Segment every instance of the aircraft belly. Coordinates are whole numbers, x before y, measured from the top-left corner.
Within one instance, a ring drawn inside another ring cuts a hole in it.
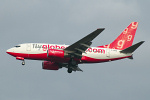
[[[109,56],[107,56],[107,54],[94,53],[90,53],[84,54],[81,60],[83,61],[81,62],[88,63],[97,63],[110,61],[117,60],[129,57],[133,54],[122,54],[119,52],[111,52]]]

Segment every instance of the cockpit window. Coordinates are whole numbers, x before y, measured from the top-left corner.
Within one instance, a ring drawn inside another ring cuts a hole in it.
[[[15,47],[19,48],[17,47],[22,47],[18,45],[16,46]]]

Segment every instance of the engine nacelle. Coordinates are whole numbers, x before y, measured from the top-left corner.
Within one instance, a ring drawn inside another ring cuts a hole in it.
[[[42,68],[46,70],[58,70],[59,69],[59,65],[57,63],[48,61],[44,61],[43,63],[42,61]]]
[[[54,57],[60,58],[64,58],[66,54],[65,54],[63,50],[53,49],[48,49],[47,52],[47,57],[51,57],[56,58]]]

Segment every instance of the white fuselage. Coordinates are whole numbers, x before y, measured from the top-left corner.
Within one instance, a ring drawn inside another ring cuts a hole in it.
[[[62,50],[66,48],[67,47],[69,46],[67,45],[52,44],[40,43],[24,43],[7,50],[7,53],[11,54],[13,56],[18,57],[22,57],[26,59],[30,59],[43,60],[52,60],[50,59],[46,56],[47,54],[47,49],[58,49]],[[104,62],[108,61],[121,59],[124,58],[130,57],[132,54],[128,54],[120,53],[120,50],[106,48],[94,47],[90,47],[92,48],[88,48],[85,52],[86,53],[82,53],[83,58],[82,56],[81,61],[82,62],[92,63]]]

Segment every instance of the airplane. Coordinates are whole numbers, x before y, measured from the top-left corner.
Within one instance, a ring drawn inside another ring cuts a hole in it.
[[[68,73],[72,73],[72,71],[83,71],[77,66],[80,64],[96,63],[109,62],[126,58],[133,59],[133,53],[139,46],[145,42],[146,41],[142,41],[133,45],[132,45],[135,34],[138,26],[138,22],[132,22],[113,42],[109,44],[95,47],[91,47],[92,41],[95,38],[104,30],[104,28],[100,28],[89,34],[83,38],[76,42],[70,45],[51,44],[43,43],[28,43],[20,44],[11,48],[6,51],[9,55],[14,56],[17,60],[21,60],[22,61],[22,65],[25,65],[25,59],[36,60],[42,60],[42,68],[46,70],[58,70],[64,67],[68,69],[67,71]]]

